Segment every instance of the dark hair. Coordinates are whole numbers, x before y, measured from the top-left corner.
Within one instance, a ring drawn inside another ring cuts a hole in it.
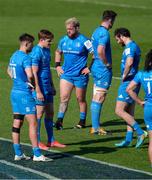
[[[145,61],[144,71],[148,71],[152,70],[152,49],[146,54]]]
[[[25,33],[19,36],[19,41],[21,42],[25,41],[32,42],[35,40],[33,36],[29,34]]]
[[[127,37],[131,37],[130,31],[126,28],[117,28],[114,33],[115,36],[120,37],[121,35]]]
[[[43,29],[41,30],[40,31],[38,34],[39,41],[41,39],[53,39],[54,38],[54,34],[51,32],[47,30]]]
[[[102,16],[102,20],[107,20],[111,19],[114,20],[117,15],[118,14],[111,10],[107,10],[105,11],[104,11]]]

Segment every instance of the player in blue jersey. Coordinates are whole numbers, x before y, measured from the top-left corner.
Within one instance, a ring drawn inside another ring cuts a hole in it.
[[[90,40],[79,32],[80,28],[80,24],[78,20],[74,17],[73,18],[67,19],[65,22],[66,29],[67,33],[68,34],[63,37],[62,37],[58,45],[56,52],[55,60],[56,64],[56,68],[57,72],[60,77],[60,103],[58,115],[58,119],[56,123],[56,128],[59,130],[63,128],[63,119],[65,115],[73,88],[75,88],[76,92],[76,95],[80,110],[80,120],[76,126],[78,128],[84,128],[86,123],[87,104],[86,101],[86,92],[89,76],[88,78],[89,70],[87,67],[87,62],[88,54],[92,52],[93,51],[92,46]],[[61,66],[62,54],[64,61],[63,66]]]
[[[51,72],[50,67],[51,54],[50,53],[50,46],[52,41],[54,37],[53,33],[47,30],[41,30],[38,34],[39,41],[37,45],[32,49],[32,51],[30,55],[32,59],[32,68],[34,76],[35,82],[35,86],[36,86],[34,94],[36,101],[37,114],[38,128],[38,139],[39,147],[44,150],[46,150],[50,147],[65,147],[65,145],[64,144],[60,144],[59,142],[55,140],[53,133],[53,117],[54,113],[53,104],[53,97],[56,93],[55,87],[54,86]],[[47,145],[46,145],[42,143],[40,137],[41,119],[43,115],[44,114],[45,114],[44,121],[48,139]]]
[[[111,83],[112,75],[112,60],[111,53],[110,36],[109,31],[112,27],[114,22],[117,15],[114,11],[108,10],[107,10],[103,12],[101,25],[95,29],[93,33],[91,38],[94,52],[94,60],[92,64],[91,71],[94,80],[93,95],[93,96],[91,104],[92,127],[90,131],[91,135],[92,134],[106,135],[108,133],[102,128],[100,128],[100,116],[102,107],[105,100],[106,95]]]
[[[135,104],[133,100],[126,91],[126,89],[131,80],[133,79],[136,74],[138,70],[138,66],[140,61],[141,52],[139,46],[131,39],[131,35],[128,29],[124,28],[117,28],[114,33],[117,43],[124,47],[124,50],[122,55],[121,64],[121,84],[119,88],[115,111],[117,115],[123,119],[124,119],[127,124],[127,131],[125,139],[122,142],[114,144],[118,147],[124,147],[128,146],[131,142],[133,138],[133,128],[136,132],[138,137],[136,148],[140,147],[147,133],[140,128],[139,124],[135,121],[134,116],[134,112]],[[135,89],[135,92],[138,94],[140,86]]]
[[[149,145],[148,150],[150,163],[152,168],[152,49],[147,53],[145,61],[144,71],[139,71],[131,82],[127,88],[127,91],[132,98],[142,107],[144,108],[144,119],[149,135]],[[144,90],[145,94],[145,100],[140,99],[134,91],[134,89],[140,84],[141,84]]]
[[[19,37],[20,44],[20,48],[14,53],[10,59],[10,60],[7,72],[12,79],[13,81],[13,87],[11,91],[11,100],[13,112],[14,120],[12,129],[12,133],[13,145],[15,153],[15,157],[14,160],[20,160],[24,159],[27,160],[31,158],[27,156],[22,152],[22,151],[20,143],[20,130],[23,124],[24,118],[25,116],[29,124],[29,135],[32,145],[34,155],[33,157],[33,161],[44,161],[49,160],[44,156],[42,155],[40,150],[38,146],[37,135],[36,111],[36,108],[35,101],[32,95],[33,83],[33,76],[32,71],[31,60],[28,54],[28,52],[32,50],[33,45],[34,37],[30,35],[25,33]]]

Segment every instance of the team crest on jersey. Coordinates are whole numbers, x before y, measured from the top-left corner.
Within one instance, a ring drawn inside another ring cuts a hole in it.
[[[63,46],[66,46],[66,42],[65,43],[64,41]]]
[[[104,82],[104,86],[107,86],[108,84],[108,82]]]
[[[76,45],[76,47],[80,47],[81,46],[80,42],[77,42]]]
[[[26,112],[30,112],[30,108],[28,107],[26,107]]]
[[[123,95],[122,94],[117,97],[122,98],[123,98]]]
[[[126,56],[130,54],[130,48],[126,48],[124,52],[126,55]]]

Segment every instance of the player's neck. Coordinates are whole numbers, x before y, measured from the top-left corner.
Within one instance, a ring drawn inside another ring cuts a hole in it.
[[[130,38],[126,38],[124,44],[125,42],[125,45],[129,44],[132,40]]]
[[[101,26],[102,26],[108,30],[109,30],[109,24],[105,21],[104,20],[101,24]]]
[[[40,42],[39,41],[38,46],[41,46],[39,47],[44,48],[43,44]]]
[[[25,53],[27,53],[27,51],[26,47],[22,46],[18,49],[21,51]]]

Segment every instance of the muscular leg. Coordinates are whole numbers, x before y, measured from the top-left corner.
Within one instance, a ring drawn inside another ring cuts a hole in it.
[[[38,142],[42,141],[41,140],[40,132],[41,126],[41,119],[43,115],[45,108],[46,107],[38,105],[36,106],[37,112],[37,134]]]
[[[53,142],[54,141],[53,130],[53,122],[54,110],[53,103],[48,103],[47,105],[46,103],[45,110],[45,119],[44,119],[46,131],[47,132],[48,142]]]
[[[115,113],[120,117],[125,120],[125,122],[133,128],[136,132],[138,136],[137,145],[136,143],[136,148],[137,148],[142,144],[145,137],[146,136],[144,132],[140,127],[139,125],[134,119],[133,115],[128,113],[126,110],[127,106],[127,103],[125,103],[127,102],[117,101],[116,106]]]
[[[100,117],[102,106],[102,105],[104,102],[106,95],[106,90],[102,88],[96,87],[94,84],[94,92],[92,101],[91,106],[92,122],[92,126],[94,129],[98,129],[100,126]]]
[[[152,168],[152,130],[150,130],[149,133],[149,143],[148,150],[149,158],[151,165]]]
[[[80,128],[85,127],[86,116],[87,112],[87,108],[86,95],[86,87],[85,89],[79,88],[76,87],[76,95],[79,106],[80,112],[80,120],[77,126],[75,127]]]
[[[56,127],[58,130],[62,129],[62,124],[64,116],[68,106],[68,104],[71,94],[72,91],[74,86],[73,85],[73,84],[63,79],[61,79],[60,82],[60,102],[58,114],[58,118],[57,116],[58,119],[56,123]]]
[[[26,118],[29,126],[29,136],[32,146],[34,156],[39,157],[42,155],[40,150],[38,146],[37,131],[37,120],[35,114],[29,114],[25,116],[27,117]]]
[[[24,118],[24,116],[17,114],[15,114],[14,117],[13,125],[12,130],[12,134],[13,146],[15,153],[15,155],[20,156],[23,154],[20,143],[20,130],[23,124]]]

